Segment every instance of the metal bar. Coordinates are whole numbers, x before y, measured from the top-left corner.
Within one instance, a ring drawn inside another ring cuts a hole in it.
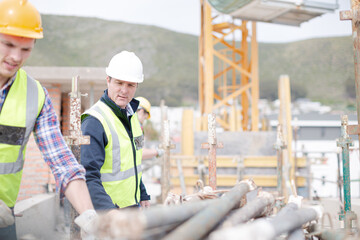
[[[216,146],[217,148],[216,133],[215,114],[209,114],[208,117],[208,137],[209,149],[208,153],[209,159],[209,167],[208,165],[209,173],[209,186],[214,190],[216,190]]]
[[[246,222],[252,219],[253,218],[263,215],[267,211],[269,207],[271,208],[275,201],[275,199],[273,195],[269,193],[261,191],[258,197],[241,208],[233,211],[219,227],[219,229],[222,228],[226,228],[235,226]]]
[[[337,173],[337,181],[339,194],[339,198],[341,203],[343,202],[342,193],[342,183],[340,169],[341,169],[340,162],[341,161],[340,158],[340,153],[335,154],[337,155],[337,168],[338,166]],[[340,206],[340,211],[342,210]]]
[[[164,120],[163,123],[163,138],[162,147],[164,150],[163,160],[162,169],[162,176],[161,180],[162,192],[161,190],[162,196],[162,201],[164,202],[167,196],[170,189],[170,139],[169,120]]]
[[[184,177],[183,170],[182,166],[181,161],[180,159],[176,159],[176,162],[178,170],[179,178],[182,191],[182,194],[186,195],[186,188],[185,181]]]
[[[79,90],[79,76],[77,76],[72,78],[72,91],[70,94],[70,117],[69,136],[65,136],[64,138],[78,162],[81,163],[81,145],[88,144],[90,143],[90,136],[83,136],[81,130],[81,94]],[[70,231],[70,240],[76,240],[81,239],[80,228],[75,224],[74,220],[78,215],[77,211],[71,206],[70,211],[71,222]]]
[[[297,205],[293,203],[289,203],[273,218],[269,220],[259,219],[247,224],[239,225],[235,227],[229,228],[225,228],[218,231],[213,232],[209,237],[210,240],[219,240],[239,238],[240,235],[242,239],[274,239],[278,236],[285,233],[290,233],[302,227],[302,225],[310,221],[314,220],[318,218],[318,216],[315,210],[311,208],[304,208],[298,209]]]
[[[343,177],[344,195],[345,211],[351,211],[351,197],[350,180],[350,176],[349,153],[349,149],[348,147],[344,147],[342,153],[343,172]]]
[[[290,211],[287,213],[276,216],[272,222],[276,235],[277,237],[281,234],[291,232],[297,229],[302,227],[302,225],[310,221],[317,219],[317,214],[315,210],[310,208],[303,208],[298,210],[292,211]]]
[[[287,240],[305,240],[305,236],[304,232],[302,228],[298,228],[300,229],[297,229],[293,231],[290,233],[289,234]]]
[[[339,216],[340,220],[344,220],[346,230],[347,229],[351,229],[352,227],[352,222],[347,215],[353,216],[353,214],[351,210],[351,200],[350,177],[350,171],[349,150],[349,146],[353,144],[352,141],[347,132],[348,120],[348,115],[343,115],[341,121],[341,136],[337,141],[337,146],[342,148],[342,156],[343,174],[343,178],[344,200],[344,212],[342,212]]]
[[[283,149],[286,148],[282,133],[282,125],[278,124],[277,129],[277,138],[274,147],[276,149],[277,155],[277,190],[279,194],[279,196],[283,196],[283,187],[284,189],[283,182]]]
[[[238,205],[243,197],[250,189],[250,184],[244,182],[237,185],[230,191],[223,196],[223,197],[218,199],[219,201],[214,202],[187,221],[178,227],[164,238],[164,240],[177,239],[185,239],[189,240],[196,239],[200,239],[206,235],[210,231],[236,206]]]
[[[213,200],[195,201],[180,205],[164,206],[157,206],[139,211],[136,209],[125,209],[112,215],[110,214],[101,215],[99,219],[99,223],[97,235],[103,237],[99,239],[139,239],[151,235],[156,235],[162,229],[163,231],[167,231],[185,221],[197,213],[210,205],[219,201],[219,199],[211,199]]]

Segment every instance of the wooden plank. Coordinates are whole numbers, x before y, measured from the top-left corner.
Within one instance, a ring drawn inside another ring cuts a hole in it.
[[[255,157],[245,157],[243,161],[243,165],[246,169],[246,167],[254,167],[258,168],[267,167],[271,167],[276,168],[277,164],[277,160],[276,156],[257,156]],[[230,156],[217,156],[217,167],[226,168],[237,168],[238,164],[237,159],[240,157]],[[198,165],[198,160],[195,156],[192,158],[188,157],[186,158],[182,158],[181,160],[183,168],[190,167],[196,168]],[[297,160],[297,167],[306,167],[306,157],[298,157]],[[171,162],[171,166],[176,167],[176,160],[179,157],[172,157]],[[206,157],[204,160],[204,165],[208,167],[208,160]]]
[[[245,175],[243,179],[247,179],[252,178],[257,185],[261,187],[276,187],[277,185],[277,176],[273,175]],[[237,182],[237,176],[235,175],[217,175],[217,186],[223,186],[230,187],[234,186]],[[189,176],[185,176],[185,184],[188,186],[195,186],[196,183],[199,178],[198,175],[187,175]],[[177,176],[173,176],[171,180],[173,187],[177,187],[180,186],[180,182],[178,177]],[[305,186],[306,182],[305,178],[301,177],[297,177],[298,186],[301,187]],[[208,176],[206,176],[206,181],[205,185],[209,184],[208,183]]]

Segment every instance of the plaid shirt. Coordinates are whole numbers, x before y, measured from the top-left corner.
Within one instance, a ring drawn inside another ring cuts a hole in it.
[[[82,165],[78,164],[74,156],[66,144],[60,131],[59,124],[56,114],[47,90],[43,87],[45,94],[45,100],[44,105],[35,123],[33,131],[35,140],[39,148],[43,155],[45,161],[52,171],[56,181],[56,186],[57,192],[59,189],[62,197],[69,182],[76,179],[81,179],[85,180],[85,171]],[[16,75],[13,79],[7,82],[0,91],[0,113],[7,94],[11,86],[15,79]]]

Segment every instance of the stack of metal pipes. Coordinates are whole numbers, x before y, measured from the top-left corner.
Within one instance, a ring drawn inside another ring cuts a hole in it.
[[[208,239],[212,240],[239,239],[269,240],[284,237],[291,240],[304,239],[307,232],[303,227],[306,224],[310,225],[318,219],[322,215],[320,206],[310,207],[300,207],[301,198],[292,198],[296,200],[289,199],[288,203],[280,208],[272,194],[257,188],[252,181],[243,181],[236,185],[230,190],[225,193],[220,194],[218,198],[212,199],[192,201],[185,201],[178,205],[166,205],[156,206],[142,210],[122,210],[118,211],[114,214],[107,214],[101,215],[97,225],[96,238],[101,239],[162,239],[166,240],[177,239]],[[274,212],[275,209],[280,209],[275,215]],[[256,196],[249,197],[252,194]]]

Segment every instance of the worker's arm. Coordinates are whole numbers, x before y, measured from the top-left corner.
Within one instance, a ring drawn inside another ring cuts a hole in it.
[[[142,151],[142,160],[152,159],[152,158],[156,157],[160,157],[162,156],[164,152],[163,149],[158,148],[156,149],[144,148]]]
[[[65,195],[77,212],[80,214],[89,209],[93,209],[94,208],[90,198],[89,192],[85,181],[78,179],[80,180],[75,180],[70,182],[67,186],[65,191]]]
[[[83,121],[81,127],[83,135],[87,135],[90,136],[90,145],[82,145],[81,150],[81,164],[85,167],[86,171],[86,181],[94,207],[98,210],[113,209],[118,208],[113,203],[111,198],[106,192],[102,184],[100,170],[104,163],[105,157],[105,147],[107,144],[107,138],[105,132],[101,123],[95,118],[91,116],[87,116]]]
[[[79,180],[85,183],[85,169],[77,161],[71,151],[67,146],[65,142],[59,127],[59,123],[53,106],[47,90],[44,87],[45,97],[45,101],[42,109],[35,123],[34,130],[34,134],[35,140],[39,148],[43,155],[45,161],[49,166],[56,180],[56,188],[60,191],[60,195],[63,196],[66,189],[69,190],[68,187],[71,186],[70,182]],[[89,202],[89,196],[86,189],[77,192],[76,198],[79,198],[78,202],[85,200],[81,204],[86,207],[92,207],[91,202]],[[69,192],[73,192],[71,187]],[[69,195],[74,198],[72,194]]]
[[[144,148],[142,151],[142,160],[152,159],[152,158],[156,157],[158,153],[156,149]]]

